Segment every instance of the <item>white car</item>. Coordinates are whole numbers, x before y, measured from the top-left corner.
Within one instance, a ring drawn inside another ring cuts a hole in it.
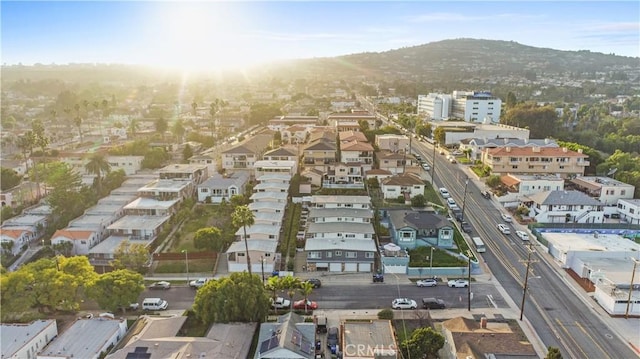
[[[446,199],[446,198],[450,198],[451,196],[447,189],[443,187],[441,188],[439,188],[439,192],[441,193],[442,197]]]
[[[392,308],[395,309],[415,309],[417,308],[417,304],[415,300],[410,299],[406,298],[397,298],[392,301]]]
[[[506,225],[501,223],[497,225],[498,229],[504,234],[507,235],[511,234],[509,227]]]
[[[458,279],[454,280],[449,280],[448,283],[448,287],[453,288],[465,288],[469,286],[469,282],[466,280],[461,279]]]
[[[424,163],[423,165],[422,163],[422,168],[426,171],[430,171],[431,169],[431,168],[428,164]]]
[[[195,289],[201,288],[205,284],[210,280],[206,278],[200,278],[189,282],[189,286]]]
[[[516,235],[523,241],[529,241],[529,237],[527,233],[523,231],[515,231]]]
[[[448,204],[449,208],[453,209],[454,207],[458,207],[454,199],[452,198],[448,198],[446,199],[447,203],[447,206]]]
[[[426,279],[418,280],[416,283],[417,287],[433,287],[437,286],[437,280],[432,278],[428,278]]]
[[[504,221],[510,223],[512,222],[512,217],[510,215],[502,213],[501,216]]]
[[[289,308],[291,304],[290,300],[285,299],[281,297],[277,297],[274,301],[272,298],[272,302],[271,307],[275,309],[285,309]]]

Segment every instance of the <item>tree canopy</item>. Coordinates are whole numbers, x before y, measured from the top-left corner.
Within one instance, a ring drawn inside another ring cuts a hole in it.
[[[101,274],[88,289],[88,293],[89,297],[95,300],[101,308],[113,312],[119,309],[124,310],[128,307],[130,303],[135,303],[140,295],[145,289],[143,275],[126,269],[121,269]]]
[[[244,272],[240,273],[233,273],[227,277],[209,281],[197,291],[194,302],[193,309],[199,319],[206,324],[236,322],[258,322],[264,320],[270,308],[270,300],[261,280],[258,276]]]
[[[223,252],[229,244],[223,237],[220,229],[213,227],[200,228],[202,229],[197,230],[194,236],[194,246],[198,249],[205,249],[218,252]]]
[[[417,328],[412,334],[410,338],[401,343],[401,347],[404,358],[418,358],[425,359],[438,358],[437,352],[444,346],[445,340],[443,336],[429,327]]]
[[[114,255],[115,259],[110,263],[114,268],[121,269],[128,269],[140,273],[146,272],[147,266],[150,260],[150,254],[148,248],[142,244],[136,243],[132,243],[128,240],[124,240],[115,248]]]

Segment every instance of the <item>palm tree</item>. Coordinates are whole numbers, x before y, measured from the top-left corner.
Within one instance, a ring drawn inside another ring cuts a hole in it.
[[[90,174],[96,174],[96,183],[98,195],[100,196],[102,190],[101,185],[102,179],[102,175],[108,173],[111,169],[110,165],[102,153],[95,152],[90,158],[89,162],[85,166],[86,171]]]
[[[232,214],[232,224],[237,227],[242,226],[244,234],[245,250],[247,262],[248,272],[250,276],[252,274],[251,269],[251,263],[249,254],[247,238],[246,229],[247,226],[252,226],[255,222],[255,218],[254,214],[247,205],[237,206]]]
[[[266,289],[271,291],[272,293],[272,297],[273,301],[275,301],[277,297],[277,293],[278,291],[283,289],[282,282],[282,278],[281,278],[277,276],[273,276],[268,279],[265,287]],[[277,315],[277,307],[273,309],[275,309]]]
[[[299,278],[291,276],[286,276],[281,279],[282,281],[282,287],[286,289],[289,296],[290,300],[291,309],[293,309],[293,299],[297,290],[300,288],[301,284]]]
[[[300,283],[299,292],[303,295],[305,303],[305,312],[307,312],[308,307],[307,309],[308,298],[313,291],[314,287],[314,285],[313,284],[307,281]]]
[[[215,120],[215,117],[222,108],[222,107],[226,106],[226,102],[217,98],[210,104],[210,108],[209,113],[211,117],[211,126],[210,124],[211,132],[211,136],[214,137]]]
[[[75,104],[74,108],[76,113],[76,115],[73,120],[74,124],[78,129],[80,144],[84,143],[83,142],[81,124],[82,126],[82,119],[80,115],[80,106],[79,104]]]

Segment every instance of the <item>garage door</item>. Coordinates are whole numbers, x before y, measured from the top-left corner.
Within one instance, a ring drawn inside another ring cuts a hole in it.
[[[359,263],[358,267],[358,271],[361,272],[371,272],[371,263]]]
[[[325,270],[329,267],[328,263],[316,263],[316,268],[323,268]]]
[[[345,272],[357,272],[358,270],[358,263],[345,263]]]
[[[384,265],[384,272],[386,273],[405,274],[406,274],[406,266],[398,265]]]
[[[331,272],[342,272],[342,263],[330,263],[329,270]]]

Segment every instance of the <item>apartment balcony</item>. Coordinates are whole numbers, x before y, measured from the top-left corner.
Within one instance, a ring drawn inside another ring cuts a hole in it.
[[[586,167],[590,165],[590,161],[580,161],[576,163],[577,166]]]

